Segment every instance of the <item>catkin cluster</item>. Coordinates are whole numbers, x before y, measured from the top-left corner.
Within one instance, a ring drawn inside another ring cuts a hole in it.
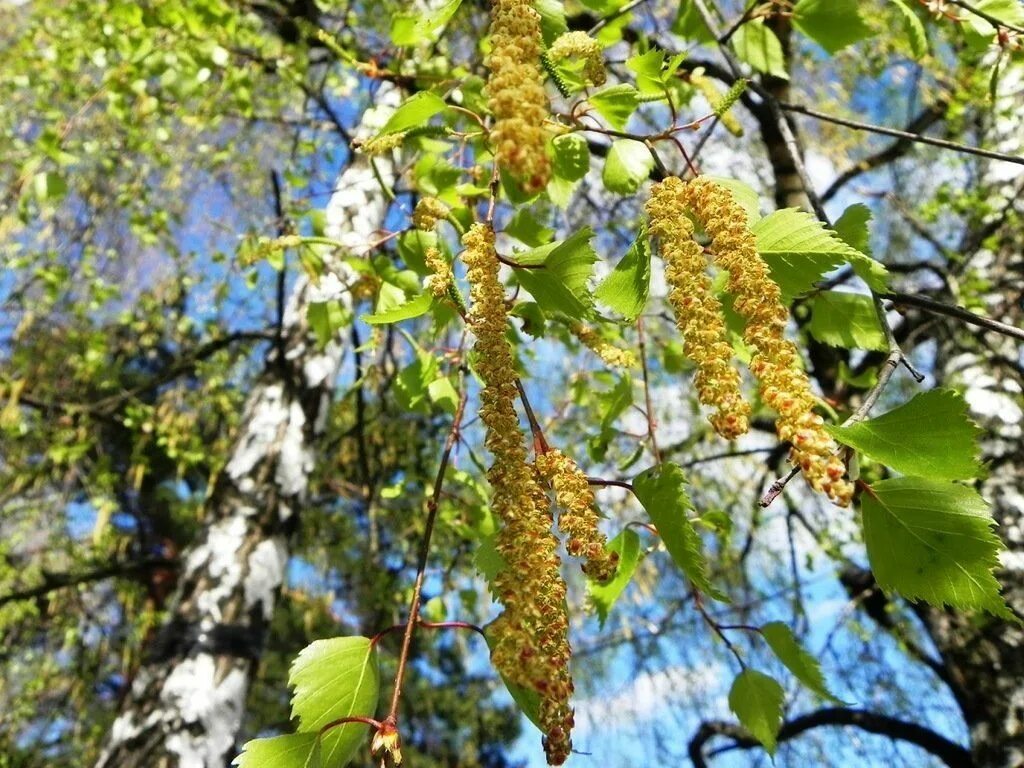
[[[581,59],[584,63],[583,75],[592,83],[597,86],[603,85],[606,81],[606,75],[601,45],[598,41],[590,37],[585,31],[574,31],[562,34],[552,44],[547,53],[550,61],[555,62],[570,58]]]
[[[380,155],[397,148],[401,146],[404,141],[407,134],[406,132],[395,132],[371,138],[361,143],[358,148],[367,155],[372,156]]]
[[[569,703],[573,688],[569,668],[568,620],[566,610],[566,588],[559,571],[557,541],[551,530],[550,503],[533,467],[528,464],[526,444],[514,406],[517,391],[512,354],[506,335],[507,317],[493,232],[488,226],[476,224],[463,236],[464,258],[472,301],[467,320],[475,336],[476,368],[483,381],[480,416],[486,428],[485,444],[495,460],[487,475],[493,491],[492,510],[502,523],[495,545],[507,565],[496,578],[494,585],[505,610],[491,626],[493,663],[507,680],[540,694],[540,723],[545,736],[544,746],[550,765],[560,765],[570,753],[573,713]]]
[[[445,298],[453,288],[454,279],[451,267],[438,248],[434,247],[428,247],[424,255],[426,267],[431,270],[431,274],[427,277],[427,287],[436,298]]]
[[[822,418],[814,412],[815,399],[795,345],[783,335],[789,312],[782,303],[779,287],[772,279],[767,266],[757,251],[755,237],[747,226],[745,213],[727,189],[701,176],[685,185],[681,196],[703,225],[710,239],[715,263],[729,273],[728,289],[735,299],[735,309],[746,321],[744,339],[754,352],[749,367],[759,383],[762,400],[780,414],[776,424],[779,437],[793,445],[792,459],[799,465],[810,485],[842,506],[849,503],[854,487],[844,479],[845,465],[837,453],[837,445],[824,428]]]
[[[537,455],[535,465],[539,473],[554,488],[556,504],[561,510],[558,520],[558,528],[568,536],[567,549],[570,555],[586,559],[582,569],[586,574],[600,583],[605,583],[614,576],[618,561],[618,554],[605,549],[606,537],[599,532],[597,525],[598,519],[594,509],[595,498],[586,476],[572,459],[556,449]]]
[[[436,197],[421,197],[414,210],[412,220],[415,228],[422,231],[432,231],[439,221],[446,219],[450,212],[449,207]]]
[[[711,283],[702,249],[693,239],[693,227],[686,215],[687,206],[684,197],[685,182],[675,177],[670,177],[654,185],[646,208],[651,236],[659,242],[669,289],[668,300],[674,311],[679,329],[683,336],[684,351],[697,365],[695,381],[699,400],[703,405],[717,409],[710,417],[710,422],[717,433],[730,440],[747,431],[750,407],[741,394],[739,373],[732,365],[732,347],[728,341],[721,304],[711,291]]]
[[[594,329],[581,323],[575,323],[571,328],[572,333],[589,349],[597,355],[603,362],[612,367],[633,368],[639,364],[631,351],[622,349],[608,342]]]
[[[527,193],[538,192],[546,186],[550,176],[551,168],[546,146],[547,140],[544,123],[548,115],[548,100],[544,89],[541,65],[542,43],[540,17],[529,0],[494,0],[492,9],[491,34],[492,50],[487,62],[490,72],[486,90],[489,98],[489,107],[496,118],[490,137],[498,163],[520,181]]]

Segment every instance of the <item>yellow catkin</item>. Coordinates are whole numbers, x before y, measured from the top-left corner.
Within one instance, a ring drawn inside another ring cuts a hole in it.
[[[717,409],[710,417],[710,422],[717,433],[730,440],[748,431],[750,407],[741,394],[739,373],[732,365],[732,348],[727,339],[723,311],[720,303],[711,290],[711,281],[707,271],[707,262],[700,247],[693,239],[693,227],[686,215],[686,206],[683,200],[684,183],[675,176],[653,185],[651,196],[646,205],[650,235],[660,243],[660,251],[666,266],[666,280],[670,288],[668,300],[674,311],[679,329],[683,336],[685,354],[697,365],[695,384],[701,404]]]
[[[436,298],[443,298],[447,297],[454,284],[453,272],[448,262],[436,247],[428,247],[424,254],[426,266],[431,270],[431,274],[427,278],[427,287]]]
[[[614,576],[618,561],[618,554],[605,549],[607,539],[598,529],[598,517],[594,510],[595,498],[586,476],[572,459],[555,449],[537,456],[535,464],[540,475],[554,487],[556,504],[561,510],[558,520],[558,528],[568,536],[567,549],[570,555],[586,559],[582,569],[586,574],[600,583],[606,583]]]
[[[547,136],[544,126],[549,110],[548,100],[544,89],[541,65],[542,42],[540,16],[528,0],[494,0],[492,8],[491,37],[492,50],[487,62],[490,72],[486,90],[495,122],[489,137],[498,163],[515,177],[528,193],[541,191],[550,179],[551,167],[547,151]]]
[[[609,366],[625,368],[635,368],[639,364],[631,351],[622,349],[604,340],[595,329],[580,323],[575,323],[571,329],[572,333],[589,349],[595,353],[599,358]]]
[[[757,251],[755,237],[747,225],[745,212],[726,188],[706,178],[700,177],[685,185],[684,197],[688,205],[702,222],[711,240],[711,248],[716,264],[729,272],[728,290],[735,298],[735,310],[747,320],[743,338],[754,352],[749,367],[759,382],[761,396],[765,403],[778,412],[777,431],[779,438],[792,444],[792,460],[799,465],[810,485],[844,507],[850,502],[854,486],[844,478],[845,465],[837,454],[838,446],[824,428],[822,419],[814,410],[816,402],[796,346],[784,334],[789,312],[781,301],[780,289],[772,279],[767,266]]]
[[[737,118],[730,110],[733,105],[738,98],[738,94],[733,98],[732,91],[722,94],[710,79],[702,74],[693,73],[689,80],[701,93],[710,105],[715,115],[717,115],[725,128],[734,136],[741,137],[744,133],[743,127]]]
[[[400,147],[406,136],[406,132],[397,132],[371,138],[363,142],[359,145],[359,149],[366,154],[372,156],[380,155],[386,152]]]
[[[584,76],[593,84],[597,86],[603,85],[606,81],[606,74],[601,44],[583,31],[574,31],[562,34],[552,44],[547,53],[550,61],[556,62],[569,58],[577,58],[584,61]]]
[[[566,586],[560,575],[557,541],[551,529],[550,502],[532,466],[528,465],[526,443],[514,406],[517,391],[512,352],[506,336],[507,315],[493,233],[489,226],[476,224],[463,236],[464,253],[471,298],[467,321],[475,336],[476,369],[484,383],[481,399],[480,417],[486,428],[485,445],[495,460],[487,474],[493,493],[490,507],[502,524],[495,544],[506,564],[493,583],[505,611],[490,627],[493,664],[512,683],[537,692],[540,698],[539,717],[549,764],[560,765],[570,753],[573,713],[569,703],[573,688],[569,668],[568,618],[566,614]]]
[[[423,197],[417,202],[412,218],[415,228],[422,231],[432,231],[438,222],[447,218],[450,212],[449,207],[440,200],[434,197]]]

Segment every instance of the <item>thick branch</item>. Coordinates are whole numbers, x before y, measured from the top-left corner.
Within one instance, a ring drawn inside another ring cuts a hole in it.
[[[175,559],[154,557],[130,562],[115,562],[92,570],[79,573],[43,573],[43,583],[35,586],[0,595],[0,608],[9,603],[37,598],[59,589],[92,583],[114,577],[127,576],[138,572],[162,568],[176,569],[180,563]]]

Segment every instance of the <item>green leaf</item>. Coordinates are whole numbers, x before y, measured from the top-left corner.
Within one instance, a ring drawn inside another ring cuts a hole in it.
[[[800,31],[823,47],[828,53],[833,54],[847,46],[872,35],[873,31],[860,16],[858,9],[858,0],[799,0],[793,8],[793,23]]]
[[[596,610],[601,627],[603,627],[611,609],[632,578],[640,558],[640,539],[637,533],[630,528],[625,528],[607,544],[606,550],[620,554],[616,573],[612,580],[603,585],[588,579],[587,586],[592,602]]]
[[[590,168],[590,152],[588,143],[583,137],[577,134],[565,134],[555,138],[552,143],[553,149],[553,171],[555,175],[568,181],[578,181],[585,177]]]
[[[543,40],[546,46],[550,46],[558,37],[568,31],[564,5],[560,0],[534,0],[533,6],[540,16]]]
[[[957,392],[947,389],[935,389],[917,395],[907,403],[876,418],[844,427],[829,427],[829,431],[841,442],[852,447],[904,475],[912,475],[938,480],[964,480],[978,477],[983,471],[977,459],[977,441],[981,430],[970,420],[966,402]]]
[[[524,264],[543,263],[543,269],[515,269],[517,279],[546,313],[562,313],[574,319],[586,319],[594,313],[594,302],[588,285],[597,256],[590,244],[594,232],[588,228],[584,228],[563,241],[522,254],[517,255],[517,260]]]
[[[428,91],[421,91],[403,102],[390,117],[381,131],[381,135],[396,133],[425,125],[433,116],[443,111],[446,107],[445,102],[438,96]]]
[[[602,175],[604,186],[611,192],[624,195],[635,194],[654,166],[654,159],[645,143],[630,139],[619,139],[614,141],[608,153]]]
[[[589,96],[588,100],[598,114],[602,116],[613,129],[624,130],[629,119],[639,104],[639,92],[630,84],[617,84],[605,88]]]
[[[461,0],[451,0],[430,11],[411,14],[400,14],[393,18],[391,28],[391,38],[393,43],[398,46],[412,46],[432,40],[437,32],[451,19],[461,4]]]
[[[815,296],[812,302],[809,332],[817,340],[832,346],[855,349],[887,351],[888,344],[879,322],[872,298],[866,295],[834,291],[827,291]]]
[[[714,36],[707,26],[692,0],[681,0],[676,18],[673,25],[672,32],[687,40],[699,43],[708,43],[714,41]]]
[[[320,765],[318,733],[298,733],[268,738],[251,740],[244,745],[242,753],[234,758],[232,765],[241,768],[315,768]]]
[[[756,223],[752,229],[757,238],[758,250],[769,266],[774,280],[780,285],[785,302],[810,289],[824,275],[845,261],[855,264],[859,262],[878,264],[844,241],[834,232],[827,229],[812,215],[794,208],[776,210]]]
[[[919,16],[904,0],[891,0],[899,12],[904,29],[914,59],[920,59],[928,53],[928,43],[925,28]]]
[[[994,522],[986,502],[975,490],[958,484],[916,477],[904,477],[877,482],[861,496],[864,537],[869,560],[876,579],[883,590],[895,592],[912,601],[922,600],[936,606],[948,605],[960,610],[981,609],[1012,621],[1013,617],[999,593],[1000,587],[992,571],[999,566],[998,553],[1004,546],[993,530]]]
[[[513,700],[530,722],[540,729],[540,697],[537,692],[515,684],[506,679],[502,674],[501,679]],[[493,652],[492,640],[488,632],[489,626],[485,628],[484,636],[489,648]]]
[[[633,482],[634,493],[646,510],[673,560],[697,588],[718,600],[727,602],[727,597],[711,584],[700,538],[689,519],[689,515],[694,509],[685,489],[686,481],[682,468],[673,463],[662,463],[647,470],[636,477]]]
[[[290,669],[289,682],[295,690],[292,702],[292,716],[299,718],[299,731],[303,733],[317,732],[325,725],[338,719],[354,716],[372,717],[376,708],[379,692],[379,672],[376,648],[369,639],[362,637],[338,637],[317,641],[307,646],[294,661]],[[359,723],[350,723],[331,729],[323,738],[323,763],[333,768],[347,763],[366,738],[366,726]]]
[[[338,299],[325,302],[311,302],[307,308],[307,321],[321,347],[327,344],[331,339],[335,337],[339,330],[347,324],[351,318],[349,311]]]
[[[778,682],[771,677],[752,669],[746,669],[735,679],[728,696],[729,707],[737,716],[741,724],[753,737],[759,741],[770,754],[774,753],[777,743],[777,735],[782,723],[782,706],[784,698],[784,691]]]
[[[647,94],[658,94],[663,93],[665,89],[662,77],[662,71],[665,59],[665,52],[657,49],[652,49],[644,53],[629,58],[626,62],[626,67],[637,75],[636,82],[640,92]]]
[[[755,19],[740,26],[730,40],[737,56],[756,70],[783,79],[789,79],[785,64],[785,59],[780,41],[773,31],[767,27],[762,19]]]
[[[529,208],[519,208],[505,227],[504,232],[530,247],[538,247],[550,242],[555,230],[543,226]]]
[[[429,310],[433,302],[433,294],[426,293],[417,296],[403,303],[380,312],[364,315],[359,319],[371,325],[393,323],[422,316]]]
[[[782,622],[772,622],[761,627],[762,634],[775,655],[798,680],[809,689],[823,698],[837,703],[841,703],[828,689],[818,661],[807,652],[799,643],[788,625]]]
[[[611,273],[600,283],[595,291],[595,296],[601,303],[623,316],[624,320],[632,323],[644,309],[649,294],[651,267],[651,253],[645,226],[641,227],[636,238],[630,248]]]
[[[870,209],[864,203],[856,203],[847,207],[834,225],[834,231],[841,239],[853,248],[864,254],[870,254],[870,232],[868,226],[873,214]]]

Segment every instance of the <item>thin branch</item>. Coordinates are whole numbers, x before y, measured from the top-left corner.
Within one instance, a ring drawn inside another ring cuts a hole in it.
[[[79,573],[43,574],[43,582],[39,585],[0,595],[0,608],[9,603],[37,598],[59,589],[92,583],[114,577],[121,577],[138,572],[162,568],[176,569],[179,565],[178,560],[165,558],[148,558],[130,562],[117,562]]]
[[[1024,28],[1015,25],[1000,19],[968,3],[961,0],[949,0],[953,4],[960,7],[974,15],[987,21],[994,26],[1004,28],[1024,35]]]
[[[975,314],[961,307],[940,302],[922,295],[898,292],[883,293],[880,297],[892,301],[894,305],[915,307],[936,314],[955,318],[967,323],[1017,339],[1024,341],[1024,329],[990,318]]]
[[[895,137],[911,142],[926,144],[957,152],[1020,165],[1024,165],[1024,157],[969,146],[950,141],[908,132],[830,115],[798,104],[780,103],[779,106],[782,110],[802,114],[823,121],[858,130]]]

